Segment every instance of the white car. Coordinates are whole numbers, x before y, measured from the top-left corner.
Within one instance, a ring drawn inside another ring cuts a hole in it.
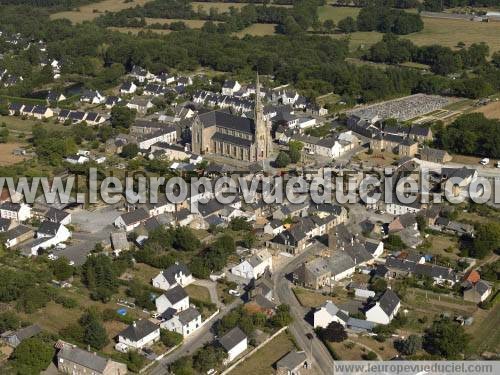
[[[241,293],[239,291],[235,290],[232,290],[232,289],[228,291],[229,294],[237,297],[241,296]]]
[[[483,158],[482,160],[481,158],[480,164],[484,166],[488,164],[489,164],[490,161],[489,158]]]

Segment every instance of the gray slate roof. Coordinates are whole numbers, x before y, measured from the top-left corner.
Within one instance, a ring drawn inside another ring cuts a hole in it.
[[[63,359],[70,362],[75,363],[97,372],[102,373],[105,369],[107,365],[108,361],[104,358],[96,354],[86,351],[75,346],[68,345],[64,345],[57,355],[59,359]]]
[[[200,315],[199,311],[196,308],[190,307],[189,308],[180,312],[179,312],[178,316],[180,321],[183,325],[187,324],[198,318]]]
[[[219,342],[223,348],[227,351],[229,351],[233,348],[238,344],[247,338],[246,334],[238,327],[235,327],[227,333],[221,338],[220,337]]]
[[[184,289],[180,286],[175,286],[174,288],[167,290],[164,294],[167,298],[170,303],[174,304],[180,301],[188,296]]]
[[[142,319],[135,322],[119,333],[119,335],[132,341],[136,342],[140,340],[155,331],[159,330],[159,326],[146,319]]]
[[[172,265],[163,271],[162,273],[165,278],[169,283],[170,284],[175,284],[176,282],[175,276],[180,274],[181,273],[187,276],[192,274],[191,273],[185,264],[179,263],[177,263]]]
[[[390,289],[387,289],[384,293],[379,300],[379,302],[380,306],[385,313],[389,316],[391,315],[397,306],[400,301],[399,297]]]
[[[276,369],[283,368],[290,370],[293,370],[298,367],[302,365],[307,359],[307,356],[304,351],[296,352],[298,351],[290,351],[290,352],[280,359],[276,364]]]

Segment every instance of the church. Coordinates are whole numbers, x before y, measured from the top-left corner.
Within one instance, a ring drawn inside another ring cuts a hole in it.
[[[272,150],[271,122],[264,120],[262,99],[260,93],[260,88],[259,79],[257,75],[254,119],[238,116],[222,111],[215,110],[196,115],[193,120],[191,127],[192,141],[192,152],[200,155],[207,154],[211,154],[223,156],[243,161],[254,162],[263,160],[271,156]]]

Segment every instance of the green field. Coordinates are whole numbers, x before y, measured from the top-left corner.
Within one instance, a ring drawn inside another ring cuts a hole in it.
[[[210,293],[206,287],[192,284],[185,287],[186,292],[189,296],[189,297],[203,302],[210,303],[211,303]]]
[[[275,373],[273,365],[290,351],[295,349],[295,345],[289,336],[287,332],[283,332],[276,337],[255,353],[249,358],[239,365],[233,370],[234,374],[242,375],[265,374],[271,374]]]
[[[239,37],[244,37],[245,35],[260,36],[271,35],[275,34],[275,24],[264,24],[256,23],[234,34],[235,35]]]
[[[116,12],[137,6],[137,5],[141,6],[151,0],[133,0],[129,1],[119,0],[104,0],[102,1],[82,6],[74,10],[55,13],[50,16],[51,19],[63,19],[61,18],[69,19],[73,23],[80,23],[86,21],[91,21],[99,16],[106,11],[111,12]]]
[[[500,352],[500,335],[494,333],[500,325],[500,304],[498,303],[490,310],[478,310],[476,315],[474,315],[475,321],[471,327],[467,331],[472,337],[470,344],[471,350],[478,354],[480,354],[485,351],[496,353]]]
[[[318,14],[320,21],[324,21],[328,19],[333,20],[337,24],[340,20],[350,16],[355,19],[360,11],[360,8],[346,7],[334,7],[330,5],[325,5],[318,8]]]

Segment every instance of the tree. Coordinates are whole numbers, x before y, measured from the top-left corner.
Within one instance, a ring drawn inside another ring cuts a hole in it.
[[[134,350],[129,350],[126,356],[127,360],[127,366],[128,370],[133,372],[138,374],[143,367],[145,361],[145,357]]]
[[[201,245],[201,243],[190,228],[183,227],[176,228],[172,244],[175,249],[187,251],[193,251],[199,249]]]
[[[344,328],[340,323],[336,322],[332,322],[325,328],[320,330],[319,334],[322,340],[326,341],[335,342],[341,342],[347,339],[347,334]]]
[[[104,302],[108,301],[110,296],[115,292],[118,285],[118,281],[113,268],[112,260],[107,256],[103,254],[99,254],[97,255],[88,257],[82,268],[82,281],[91,291],[96,292],[94,296]]]
[[[389,234],[387,238],[386,243],[390,249],[395,250],[395,251],[403,249],[405,247],[404,243],[399,235],[393,234]]]
[[[402,354],[407,356],[416,354],[417,351],[421,350],[422,346],[422,339],[420,336],[416,335],[410,335],[407,339],[403,339],[401,340],[395,341],[394,345],[397,350]]]
[[[293,322],[293,318],[291,315],[290,308],[287,304],[282,304],[277,307],[275,315],[271,318],[271,322],[273,326],[279,327],[283,327],[288,325],[292,323]]]
[[[285,151],[280,151],[275,161],[276,167],[281,168],[283,168],[290,164],[291,160],[288,154],[289,153],[283,152]]]
[[[301,157],[301,152],[304,146],[302,142],[298,141],[290,141],[288,147],[289,145],[289,153],[290,159],[292,163],[296,163],[300,161]]]
[[[123,128],[127,129],[134,123],[136,116],[136,111],[125,106],[117,105],[112,108],[111,112],[110,121],[111,125],[115,128]]]
[[[193,362],[191,358],[186,356],[187,357],[182,357],[174,362],[170,367],[170,371],[175,374],[178,375],[194,375],[195,373],[194,369],[193,368]]]
[[[108,342],[108,338],[107,333],[98,316],[96,312],[92,310],[90,310],[82,316],[80,320],[80,323],[84,329],[83,342],[98,350],[102,349]]]
[[[370,289],[373,291],[377,293],[383,293],[387,288],[387,283],[385,279],[380,278],[376,278],[374,282],[370,284]]]
[[[433,322],[432,326],[428,329],[424,337],[423,344],[424,349],[431,354],[437,355],[450,360],[460,358],[460,354],[466,351],[468,345],[469,339],[468,335],[465,332],[463,327],[449,318],[444,317]]]
[[[138,154],[139,150],[139,148],[137,144],[133,143],[129,143],[122,148],[121,156],[125,158],[130,159],[134,158]]]
[[[182,343],[183,339],[183,336],[179,333],[162,329],[160,333],[160,339],[165,346],[171,348]]]
[[[500,51],[496,51],[492,56],[491,60],[492,64],[496,66],[498,68],[500,68]]]
[[[37,337],[33,337],[24,340],[16,347],[12,355],[12,359],[14,360],[14,365],[20,374],[38,374],[47,368],[51,361],[54,354],[52,346]]]
[[[323,27],[327,33],[332,33],[335,27],[335,24],[333,20],[329,19],[328,19],[323,22]]]
[[[222,347],[216,347],[213,345],[206,345],[205,347],[199,350],[193,357],[193,367],[202,373],[206,373],[209,369],[215,368],[221,365],[223,360],[227,357],[227,354]]]
[[[18,317],[14,312],[10,311],[6,311],[1,313],[0,314],[0,333],[2,333],[9,330],[15,330],[19,328],[20,322]]]
[[[500,247],[500,223],[494,222],[489,223],[477,225],[476,234],[472,244],[472,248],[469,255],[479,259],[482,259],[489,255],[493,251],[497,251]]]
[[[346,17],[338,22],[338,27],[340,31],[347,34],[355,32],[357,29],[357,25],[355,20],[351,17]]]
[[[69,263],[67,259],[65,257],[61,257],[51,263],[51,267],[55,278],[60,281],[66,280],[68,279],[73,275],[74,269]]]

